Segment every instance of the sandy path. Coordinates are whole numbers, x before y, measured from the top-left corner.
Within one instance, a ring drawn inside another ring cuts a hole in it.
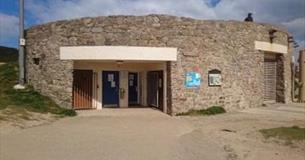
[[[49,114],[43,114],[25,111],[24,109],[24,111],[20,113],[15,113],[17,112],[8,108],[6,109],[0,110],[0,135],[4,135],[9,134],[16,131],[16,132],[25,129],[43,125],[49,124],[57,120],[58,118],[53,115]]]
[[[265,140],[258,131],[259,129],[286,126],[298,125],[304,127],[305,115],[303,119],[303,112],[282,110],[277,108],[261,108],[247,110],[240,112],[207,117],[170,117],[157,111],[148,109],[139,109],[135,112],[132,110],[116,110],[106,114],[98,114],[96,115],[92,112],[73,118],[66,118],[55,122],[51,124],[12,132],[9,134],[0,134],[0,159],[4,160],[8,159],[12,160],[17,159],[46,160],[50,159],[81,160],[86,159],[95,160],[118,160],[122,159],[127,160],[153,160],[157,159],[166,160],[216,160],[285,160],[289,159],[300,160],[304,160],[305,152],[301,145],[291,146],[277,143],[271,140]],[[274,111],[278,111],[285,116],[279,116],[267,110]],[[231,132],[223,131],[223,129],[231,130]]]
[[[184,140],[186,143],[195,139],[200,139],[197,137],[201,137],[199,142],[196,143],[201,147],[191,148],[195,153],[197,149],[197,154],[203,151],[197,148],[203,148],[209,146],[218,146],[218,148],[223,148],[226,153],[226,159],[233,160],[273,160],[288,160],[286,159],[304,160],[305,156],[305,142],[297,145],[285,145],[284,142],[276,142],[272,140],[265,140],[258,131],[258,129],[297,125],[305,128],[305,115],[303,119],[299,119],[267,115],[264,110],[261,110],[262,114],[246,113],[238,113],[201,118],[195,117],[197,118],[192,117],[188,119],[198,128],[197,131],[190,133],[189,138]],[[224,131],[224,129],[228,130],[233,132]],[[213,153],[217,155],[218,151]]]

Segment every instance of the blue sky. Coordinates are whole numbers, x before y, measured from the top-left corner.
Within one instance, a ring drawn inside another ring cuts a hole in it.
[[[255,21],[274,24],[288,29],[293,35],[300,45],[300,48],[305,48],[305,0],[187,0],[189,1],[183,0],[25,0],[25,24],[26,28],[38,24],[64,19],[68,19],[91,16],[95,16],[123,14],[133,15],[158,14],[166,14],[190,17],[198,19],[213,19],[236,20],[243,20],[248,12],[253,12]],[[19,0],[0,0],[0,45],[5,46],[18,47],[18,10]]]
[[[18,17],[19,13],[19,1],[17,0],[1,0],[0,3],[0,14],[11,15],[17,17]],[[3,31],[1,27],[0,30],[0,46],[18,47],[18,36],[17,38],[18,33],[8,37],[7,39],[4,35],[6,31],[4,27]],[[30,25],[35,24],[35,18],[30,16],[28,14],[26,15],[27,21],[27,27]],[[5,23],[4,20],[0,19],[0,23]],[[14,23],[14,25],[18,25],[18,23]],[[16,33],[17,32],[19,31],[15,29]]]
[[[215,7],[220,1],[221,0],[211,0],[210,2],[211,6]]]

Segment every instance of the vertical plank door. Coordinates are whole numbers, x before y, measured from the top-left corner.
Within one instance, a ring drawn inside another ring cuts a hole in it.
[[[276,102],[276,71],[276,64],[278,64],[274,61],[265,61],[264,64],[264,98],[265,101],[271,101]]]
[[[73,75],[73,108],[76,109],[91,109],[92,107],[92,89],[93,75],[93,71],[91,70],[74,70]]]

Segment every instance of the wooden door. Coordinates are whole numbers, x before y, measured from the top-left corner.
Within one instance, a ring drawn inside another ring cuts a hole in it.
[[[93,71],[91,70],[74,70],[73,75],[73,108],[76,109],[91,109],[92,107],[92,93]]]
[[[272,101],[276,102],[276,71],[277,65],[276,61],[272,60],[265,60],[264,65],[264,100],[267,101]]]

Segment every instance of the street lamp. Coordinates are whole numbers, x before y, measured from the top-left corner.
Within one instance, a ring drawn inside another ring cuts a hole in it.
[[[18,60],[19,64],[19,84],[15,85],[14,88],[17,89],[24,89],[25,79],[25,69],[24,64],[25,60],[24,51],[25,42],[24,35],[24,0],[19,0],[19,56]]]

